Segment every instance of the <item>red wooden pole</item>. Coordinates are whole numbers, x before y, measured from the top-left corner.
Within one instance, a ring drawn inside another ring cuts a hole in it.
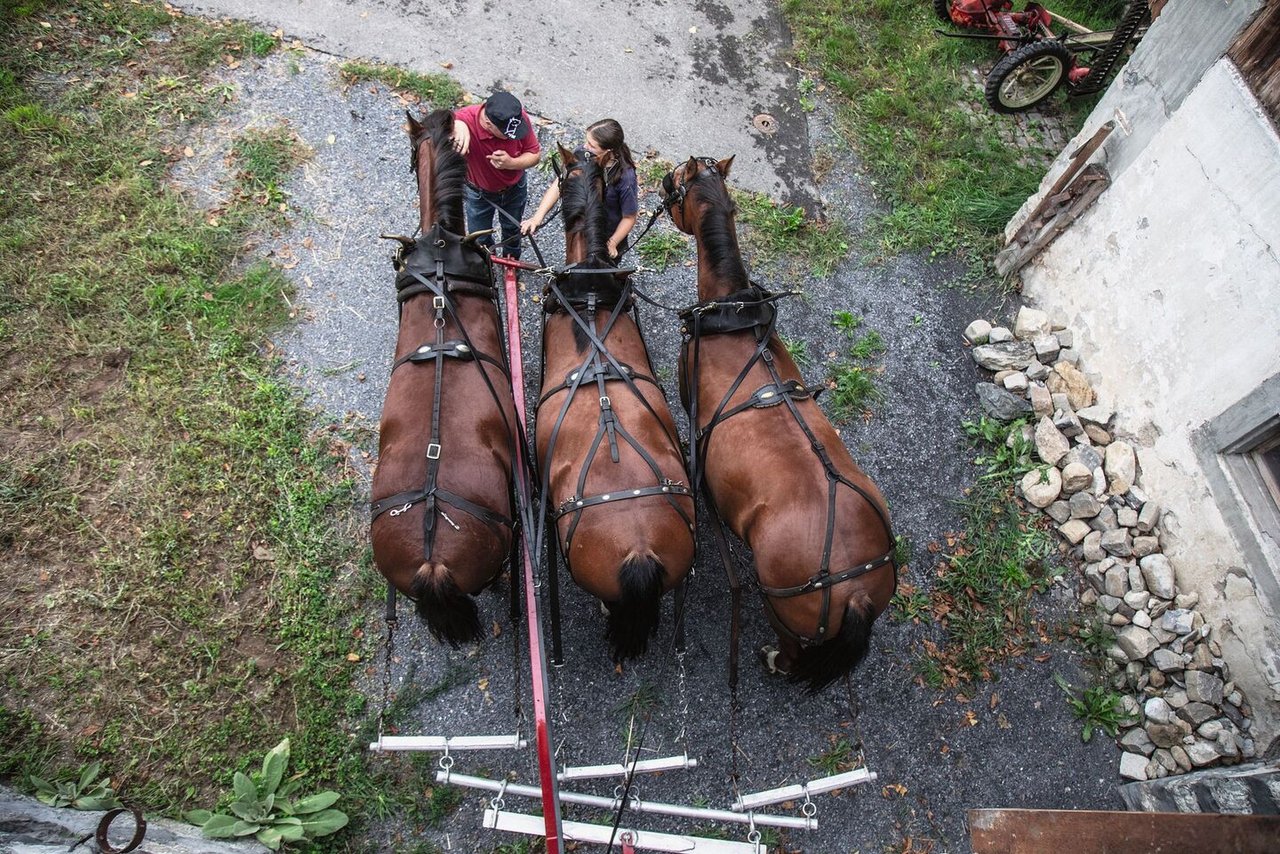
[[[547,711],[548,679],[537,600],[533,567],[530,555],[531,524],[522,525],[525,602],[532,676],[531,680],[535,719],[536,740],[547,854],[560,854],[562,833],[558,785],[552,751],[552,733]],[[516,271],[536,269],[535,265],[496,255],[492,260],[504,269],[507,343],[515,407],[520,424],[527,425],[526,414]],[[532,499],[525,461],[527,450],[522,441],[517,441],[517,457],[515,469],[519,499],[525,508],[530,508]],[[530,524],[538,522],[529,517]]]

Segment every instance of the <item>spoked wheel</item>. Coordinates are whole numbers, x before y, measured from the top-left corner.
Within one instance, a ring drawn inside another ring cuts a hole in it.
[[[1065,79],[1072,62],[1070,51],[1057,41],[1040,41],[1025,45],[1007,54],[997,62],[987,79],[984,91],[987,102],[995,112],[1008,114],[1027,110],[1049,97]]]
[[[951,0],[933,0],[933,6],[936,14],[940,20],[947,23],[951,23],[952,19],[950,14]]]

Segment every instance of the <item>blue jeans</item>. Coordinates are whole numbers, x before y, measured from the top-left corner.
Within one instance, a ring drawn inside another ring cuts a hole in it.
[[[465,185],[464,202],[468,232],[493,228],[496,213],[502,237],[502,255],[519,260],[521,252],[521,238],[519,225],[524,213],[527,199],[527,176],[522,173],[520,180],[513,186],[497,193],[482,190],[469,183]],[[493,246],[492,235],[486,235],[476,242],[488,246]]]

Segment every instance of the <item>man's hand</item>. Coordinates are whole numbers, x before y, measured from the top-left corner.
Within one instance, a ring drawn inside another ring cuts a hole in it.
[[[470,132],[468,126],[462,121],[455,119],[454,121],[452,142],[454,150],[464,156],[468,155],[471,138]]]
[[[506,151],[498,150],[487,156],[490,163],[495,169],[504,170],[509,170],[519,168],[514,164],[514,160]]]
[[[520,230],[522,234],[527,235],[534,233],[541,225],[543,221],[543,217],[539,214],[535,212],[533,216],[520,222]]]

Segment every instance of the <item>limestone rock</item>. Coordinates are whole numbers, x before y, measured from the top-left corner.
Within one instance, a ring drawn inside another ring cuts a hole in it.
[[[1033,346],[1029,343],[1021,341],[1005,341],[1000,343],[991,343],[974,347],[971,354],[975,361],[984,368],[991,371],[1023,369],[1036,359]]]
[[[1021,340],[1029,340],[1040,335],[1046,335],[1052,332],[1048,313],[1024,306],[1020,308],[1014,322],[1014,336]]]
[[[1138,515],[1137,511],[1130,507],[1126,506],[1122,506],[1116,510],[1117,523],[1120,527],[1131,528],[1135,527],[1137,521]]]
[[[1059,410],[1054,413],[1053,420],[1054,426],[1058,428],[1063,435],[1070,438],[1075,438],[1079,439],[1084,432],[1084,428],[1075,414],[1069,409],[1065,410]]]
[[[1088,437],[1093,444],[1101,446],[1107,446],[1112,440],[1112,435],[1105,429],[1094,424],[1084,424],[1084,435]]]
[[[1061,468],[1065,468],[1073,463],[1077,463],[1088,469],[1091,473],[1101,467],[1103,462],[1103,455],[1095,448],[1084,445],[1075,445],[1061,461]]]
[[[1148,630],[1135,626],[1130,625],[1122,628],[1116,632],[1116,643],[1125,653],[1129,660],[1137,660],[1144,659],[1160,645]]]
[[[983,410],[993,418],[1003,421],[1012,421],[1031,411],[1031,405],[1021,398],[1003,389],[989,383],[977,383],[976,390]]]
[[[1174,715],[1173,711],[1162,697],[1154,697],[1147,700],[1144,706],[1144,714],[1148,721],[1155,724],[1169,724],[1172,722]]]
[[[1105,429],[1114,415],[1113,410],[1100,404],[1096,404],[1091,406],[1080,408],[1076,413],[1081,422],[1087,425],[1092,424]]]
[[[1185,746],[1186,753],[1192,765],[1196,767],[1202,767],[1212,764],[1218,760],[1219,754],[1216,743],[1205,741],[1201,739],[1195,739],[1192,744]]]
[[[1121,557],[1131,555],[1131,542],[1127,531],[1122,529],[1104,531],[1101,536],[1100,545],[1107,553]]]
[[[1061,348],[1071,348],[1074,344],[1074,335],[1072,330],[1058,327],[1055,324],[1054,329],[1055,335]]]
[[[1148,590],[1158,597],[1165,599],[1173,599],[1176,594],[1176,590],[1173,569],[1167,557],[1162,554],[1158,553],[1141,558],[1140,565]]]
[[[1045,511],[1056,523],[1061,524],[1065,522],[1071,517],[1069,504],[1063,500],[1058,500],[1048,506]],[[1063,479],[1063,487],[1066,488],[1066,477],[1064,472]]]
[[[1086,492],[1081,492],[1071,496],[1068,502],[1072,518],[1079,519],[1088,519],[1097,515],[1100,510],[1101,506],[1094,496]]]
[[[1154,553],[1158,551],[1160,547],[1158,538],[1149,536],[1139,536],[1133,538],[1133,544],[1132,546],[1133,556],[1140,558]],[[1064,476],[1064,488],[1066,479]]]
[[[1109,492],[1114,495],[1120,495],[1128,491],[1135,481],[1136,475],[1136,456],[1134,450],[1128,443],[1121,441],[1116,441],[1105,447],[1104,466],[1107,478]]]
[[[1063,475],[1063,488],[1065,492],[1074,493],[1088,489],[1092,484],[1092,471],[1080,462],[1071,462],[1062,469]]]
[[[1195,727],[1217,716],[1218,712],[1213,706],[1199,702],[1189,702],[1177,711],[1178,717]]]
[[[1053,411],[1052,399],[1050,394],[1046,388],[1038,384],[1030,386],[1028,392],[1033,411],[1038,416],[1049,416]]]
[[[1147,736],[1156,747],[1168,749],[1180,744],[1183,737],[1181,729],[1175,725],[1159,723],[1149,723],[1146,728]]]
[[[992,327],[990,323],[983,319],[979,319],[972,322],[964,331],[963,336],[970,344],[979,345],[987,343]]]
[[[1104,591],[1107,595],[1122,599],[1128,591],[1127,580],[1127,573],[1122,565],[1114,565],[1105,571],[1104,582]]]
[[[1159,505],[1153,502],[1148,501],[1142,505],[1136,525],[1137,530],[1144,533],[1152,532],[1158,523],[1161,513],[1161,509]]]
[[[1162,647],[1152,652],[1150,658],[1152,664],[1160,671],[1164,673],[1175,673],[1183,669],[1184,663],[1182,656]],[[1168,709],[1168,703],[1161,699],[1161,703]]]
[[[1145,730],[1140,727],[1136,727],[1125,732],[1118,742],[1124,751],[1139,753],[1149,756],[1154,752],[1156,746],[1148,736]]]
[[[1101,560],[1107,555],[1101,545],[1101,533],[1096,531],[1091,531],[1084,539],[1082,543],[1082,555],[1085,561],[1095,562]]]
[[[1061,491],[1062,479],[1058,469],[1051,467],[1031,469],[1021,480],[1022,492],[1027,501],[1038,508],[1046,508],[1057,499]]]
[[[1052,466],[1056,466],[1059,461],[1067,454],[1070,448],[1070,444],[1066,436],[1060,432],[1049,417],[1042,417],[1035,427],[1034,440],[1037,453],[1043,461]]]
[[[1002,326],[993,326],[988,336],[988,342],[991,344],[1003,343],[1012,341],[1014,337],[1013,332],[1006,327]]]
[[[1059,532],[1073,545],[1079,544],[1090,531],[1089,525],[1081,520],[1077,519],[1072,519],[1058,527]]]
[[[1036,357],[1041,363],[1048,364],[1055,362],[1061,350],[1061,346],[1057,337],[1051,334],[1035,336],[1032,342]]]
[[[1209,705],[1221,705],[1224,698],[1223,690],[1224,684],[1222,679],[1210,673],[1198,670],[1187,670],[1184,675],[1188,699],[1193,703],[1203,703]]]
[[[1139,753],[1124,752],[1121,756],[1119,772],[1122,777],[1139,781],[1147,779],[1146,769],[1147,761],[1145,756]]]
[[[1025,371],[1028,379],[1034,382],[1041,382],[1047,378],[1050,368],[1046,365],[1037,361],[1028,366]]]
[[[1048,377],[1047,384],[1050,392],[1066,393],[1071,408],[1076,411],[1089,407],[1094,402],[1094,394],[1088,379],[1072,363],[1060,361]]]
[[[1145,609],[1150,599],[1150,594],[1143,590],[1131,590],[1123,595],[1125,603],[1136,610],[1140,610]]]
[[[1023,395],[1029,389],[1029,382],[1026,374],[1020,371],[1013,371],[1003,378],[1002,383],[1004,388],[1014,394]]]
[[[1184,635],[1190,633],[1193,629],[1193,612],[1186,609],[1173,609],[1165,612],[1161,619],[1161,627],[1178,635]]]

